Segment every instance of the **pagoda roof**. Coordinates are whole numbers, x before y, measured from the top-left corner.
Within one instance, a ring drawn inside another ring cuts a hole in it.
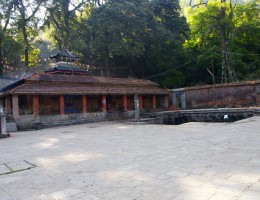
[[[64,63],[63,62],[58,64],[57,64],[53,67],[51,67],[45,70],[45,73],[61,73],[68,74],[66,73],[73,74],[85,74],[86,72],[86,70],[72,64]]]
[[[61,51],[55,54],[50,56],[50,58],[59,58],[57,57],[61,56],[65,58],[67,58],[74,59],[79,58],[79,57],[73,54],[66,49],[66,50]]]

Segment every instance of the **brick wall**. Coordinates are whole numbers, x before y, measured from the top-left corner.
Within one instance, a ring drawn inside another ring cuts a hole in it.
[[[209,108],[214,107],[215,104],[218,107],[237,107],[254,106],[260,104],[260,81],[252,81],[248,82],[243,82],[228,84],[218,84],[213,87],[212,85],[184,88],[184,90],[186,101],[186,105],[187,109],[202,108]]]

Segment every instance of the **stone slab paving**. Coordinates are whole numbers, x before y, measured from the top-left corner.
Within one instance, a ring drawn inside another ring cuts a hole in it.
[[[0,175],[3,174],[9,173],[12,171],[4,164],[0,164]]]
[[[188,123],[177,126],[161,125],[150,125],[121,122],[92,123],[33,131],[13,133],[11,138],[0,140],[0,172],[4,173],[9,170],[4,164],[6,163],[15,170],[24,169],[18,172],[0,175],[0,200],[145,200],[256,200],[260,199],[260,116],[251,118],[233,123]]]

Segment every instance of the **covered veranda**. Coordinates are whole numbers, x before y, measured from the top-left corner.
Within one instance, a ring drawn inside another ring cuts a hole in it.
[[[158,84],[147,80],[135,79],[99,77],[88,76],[52,74],[42,74],[36,73],[5,89],[0,95],[1,103],[5,109],[6,114],[16,122],[17,126],[23,129],[27,127],[31,128],[36,123],[51,123],[57,121],[69,121],[73,120],[76,122],[81,120],[92,121],[99,121],[106,120],[107,114],[120,113],[120,117],[125,118],[129,118],[134,117],[134,96],[138,94],[139,104],[139,109],[143,112],[147,112],[167,108],[169,92],[164,89],[158,87]]]
[[[125,112],[134,110],[134,95],[14,95],[10,96],[5,96],[5,103],[6,113],[11,115],[15,118],[22,115],[63,115],[76,113],[109,112]],[[139,95],[139,110],[149,110],[166,108],[168,105],[168,97],[160,95]]]

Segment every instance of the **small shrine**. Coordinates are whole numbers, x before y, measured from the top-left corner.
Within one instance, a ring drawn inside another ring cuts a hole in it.
[[[44,71],[46,72],[44,73],[55,74],[59,74],[84,75],[86,74],[86,70],[74,64],[75,62],[79,60],[79,57],[73,54],[67,50],[63,50],[65,51],[61,51],[55,54],[50,56],[50,58],[53,62],[52,66]]]
[[[79,57],[73,54],[66,49],[66,50],[61,51],[55,54],[50,56],[50,59],[54,60],[56,63],[61,62],[67,62],[71,63],[75,61],[78,61],[79,59]]]
[[[16,82],[7,86],[0,91],[0,103],[3,107],[8,117],[13,119],[19,129],[24,129],[38,127],[39,124],[44,127],[56,123],[64,124],[94,121],[101,121],[116,118],[118,115],[121,119],[128,118],[133,118],[135,114],[134,97],[138,95],[139,103],[139,109],[143,112],[149,112],[156,109],[164,109],[168,107],[168,102],[169,92],[153,82],[148,80],[124,78],[116,78],[97,76],[87,76],[85,70],[73,64],[80,58],[65,50],[51,56],[54,61],[54,65],[45,71],[45,73],[35,73]]]

